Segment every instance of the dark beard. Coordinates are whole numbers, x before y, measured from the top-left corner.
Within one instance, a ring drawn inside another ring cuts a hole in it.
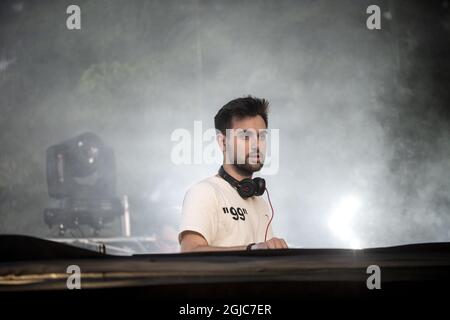
[[[234,166],[236,170],[240,175],[245,176],[251,177],[254,172],[260,171],[263,165],[262,163],[252,164],[247,163],[243,164],[234,164]]]

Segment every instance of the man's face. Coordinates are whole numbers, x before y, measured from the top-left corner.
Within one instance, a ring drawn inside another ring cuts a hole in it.
[[[258,115],[253,117],[247,117],[240,119],[232,119],[232,128],[227,130],[227,134],[225,140],[225,157],[226,163],[233,163],[238,167],[248,172],[252,173],[260,170],[264,163],[266,147],[266,143],[267,127],[262,117]]]

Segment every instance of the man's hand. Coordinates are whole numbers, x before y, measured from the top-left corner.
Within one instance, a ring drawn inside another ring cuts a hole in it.
[[[227,247],[219,247],[209,246],[207,241],[205,239],[200,233],[192,231],[183,231],[180,236],[181,248],[181,252],[208,251],[227,251],[246,250],[247,245]],[[282,239],[277,238],[273,238],[268,241],[254,244],[251,248],[252,250],[259,249],[281,249],[288,248],[286,242]]]
[[[254,244],[251,248],[252,250],[263,249],[284,249],[288,248],[288,247],[284,239],[276,238],[274,237],[267,241]]]

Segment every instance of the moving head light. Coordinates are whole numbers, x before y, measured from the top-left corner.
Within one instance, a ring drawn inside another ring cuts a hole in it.
[[[113,149],[106,146],[98,136],[88,132],[48,148],[46,154],[48,195],[55,200],[57,205],[46,209],[44,213],[44,220],[50,228],[58,224],[60,231],[60,235],[64,235],[65,229],[78,228],[83,224],[91,226],[96,234],[101,230],[104,224],[110,222],[116,217],[121,215],[123,211],[120,201],[116,196],[115,185],[115,161]]]

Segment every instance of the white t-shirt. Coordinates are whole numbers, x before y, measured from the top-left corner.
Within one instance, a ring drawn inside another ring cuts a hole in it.
[[[239,195],[236,189],[232,187],[229,183],[219,176],[212,176],[197,183],[188,190],[183,201],[181,227],[180,225],[179,242],[181,233],[188,230],[200,233],[206,240],[210,246],[215,246],[222,247],[246,245],[253,243],[263,242],[267,226],[271,218],[272,212],[269,206],[262,196],[256,196],[244,199]],[[273,237],[272,227],[270,224],[267,234],[267,241]]]

